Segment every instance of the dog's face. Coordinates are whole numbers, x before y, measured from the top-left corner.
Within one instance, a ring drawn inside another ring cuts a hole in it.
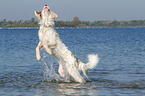
[[[46,5],[42,8],[44,9],[40,12],[36,12],[35,10],[35,14],[38,19],[39,19],[40,23],[39,24],[46,27],[50,26],[54,26],[54,21],[57,17],[57,15],[55,13],[51,12],[48,6]]]
[[[50,10],[48,6],[46,5],[42,8],[44,9],[40,12],[35,11],[35,13],[36,17],[40,20],[47,18],[50,14]]]

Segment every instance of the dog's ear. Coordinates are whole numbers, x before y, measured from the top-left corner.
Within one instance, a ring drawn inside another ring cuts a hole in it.
[[[38,19],[42,18],[41,17],[41,12],[34,11],[35,14]]]

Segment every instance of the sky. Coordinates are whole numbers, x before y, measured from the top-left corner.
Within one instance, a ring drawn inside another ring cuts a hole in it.
[[[145,0],[0,0],[0,20],[2,20],[4,19],[13,21],[18,20],[29,20],[34,17],[36,18],[34,14],[34,11],[40,11],[42,10],[44,5],[47,4],[53,12],[57,14],[58,16],[57,20],[70,21],[72,21],[75,16],[80,17],[78,18],[82,21],[87,21],[112,20],[119,20],[117,21],[125,20],[129,21],[130,20],[145,20]]]

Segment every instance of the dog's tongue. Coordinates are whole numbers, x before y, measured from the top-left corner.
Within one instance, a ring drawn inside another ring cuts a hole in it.
[[[48,11],[49,8],[46,4],[44,7],[45,11]]]

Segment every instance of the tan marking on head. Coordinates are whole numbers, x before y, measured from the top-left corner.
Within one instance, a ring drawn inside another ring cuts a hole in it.
[[[40,19],[42,18],[42,16],[41,12],[38,12],[36,11],[34,12],[37,18]]]

